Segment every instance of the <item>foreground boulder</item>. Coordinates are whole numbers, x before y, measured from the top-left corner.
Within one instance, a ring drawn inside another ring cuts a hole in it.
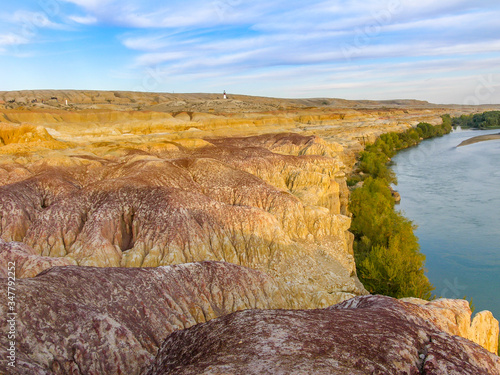
[[[450,374],[491,375],[500,374],[500,358],[469,340],[443,332],[434,324],[420,317],[428,315],[426,309],[416,305],[381,296],[365,296],[356,298],[323,310],[253,310],[237,312],[188,329],[172,333],[163,344],[154,363],[145,374],[149,375],[172,374],[180,375],[223,374],[316,374],[428,374]]]
[[[213,262],[189,264],[154,268],[113,268],[109,269],[71,266],[65,267],[55,267],[31,279],[16,280],[16,342],[17,348],[15,369],[8,367],[7,360],[8,335],[0,335],[0,373],[33,375],[38,374],[137,374],[153,360],[160,345],[170,333],[241,309],[272,308],[284,308],[288,305],[274,280],[260,272],[228,263]],[[1,303],[0,316],[7,316],[7,304]],[[7,296],[7,283],[1,282],[0,289],[2,295]]]
[[[485,367],[495,374],[498,359],[470,341],[452,335],[469,337],[481,343],[496,341],[499,323],[493,318],[470,321],[470,309],[465,301],[447,300],[402,302],[387,297],[373,296],[353,299],[325,310],[250,310],[241,315],[229,315],[219,320],[215,319],[239,310],[250,309],[289,309],[296,305],[288,288],[264,273],[232,264],[219,262],[203,262],[154,268],[102,268],[67,266],[50,268],[35,277],[16,280],[16,366],[13,371],[7,364],[7,335],[0,335],[0,373],[19,374],[140,374],[152,364],[163,341],[166,342],[151,370],[155,373],[205,373],[207,363],[213,366],[215,373],[239,374],[247,371],[245,363],[259,373],[288,373],[299,362],[302,373],[320,373],[332,364],[346,371],[360,368],[370,373],[371,369],[388,373],[395,369],[423,368],[422,357],[432,366],[432,358],[438,358],[437,367],[450,360],[460,366],[464,360],[475,370]],[[7,316],[7,304],[0,304],[0,316]],[[179,331],[213,319],[213,323],[196,326],[193,330]],[[7,296],[7,283],[0,283],[0,292]],[[439,350],[433,347],[432,343],[439,343]],[[173,331],[177,332],[164,341]]]

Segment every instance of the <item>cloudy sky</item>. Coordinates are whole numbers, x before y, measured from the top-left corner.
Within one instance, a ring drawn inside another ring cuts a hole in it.
[[[328,0],[251,0],[17,0],[2,3],[0,14],[0,90],[37,89],[88,89],[172,92],[222,92],[281,97],[331,97],[351,99],[383,99],[408,98],[459,104],[500,103],[500,0]]]

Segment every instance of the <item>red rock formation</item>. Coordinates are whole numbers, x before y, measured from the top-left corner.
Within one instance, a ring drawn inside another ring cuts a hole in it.
[[[14,263],[15,267],[15,274],[16,278],[20,278],[33,277],[45,270],[57,266],[75,265],[76,263],[67,258],[63,258],[43,257],[38,255],[31,247],[19,242],[6,242],[0,239],[0,278],[8,278],[8,273],[9,265]]]
[[[500,375],[500,359],[479,346],[465,339],[443,332],[436,326],[420,317],[420,307],[382,296],[366,296],[353,299],[324,310],[273,310],[263,311],[253,310],[237,312],[188,329],[172,333],[162,345],[154,363],[145,374],[149,375],[172,374],[178,375],[225,374],[313,374],[317,375],[326,374],[417,374],[440,375],[447,374]]]
[[[263,273],[227,263],[205,262],[155,268],[124,268],[56,267],[42,273],[35,278],[16,280],[16,302],[17,308],[16,327],[17,359],[15,371],[11,372],[7,365],[7,335],[0,335],[0,373],[33,375],[38,374],[139,374],[142,368],[150,364],[163,340],[174,330],[182,329],[237,310],[261,308],[282,308],[288,306],[276,283]],[[1,303],[0,316],[7,316],[7,304]],[[0,294],[7,296],[6,283],[0,283]]]

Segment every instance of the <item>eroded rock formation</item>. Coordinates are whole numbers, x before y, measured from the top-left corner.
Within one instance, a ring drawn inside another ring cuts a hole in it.
[[[203,262],[154,268],[130,268],[54,267],[33,278],[18,280],[16,286],[17,317],[16,322],[17,359],[14,374],[139,374],[150,365],[150,374],[267,374],[310,373],[321,374],[410,373],[444,374],[500,374],[500,359],[472,342],[457,336],[465,332],[474,332],[480,336],[495,327],[491,323],[466,327],[471,311],[458,300],[440,300],[425,304],[404,302],[381,296],[358,297],[323,310],[286,310],[295,305],[294,296],[287,287],[258,271],[223,262]],[[8,344],[6,334],[0,337],[0,372],[7,371],[6,351]],[[7,305],[1,304],[0,315],[7,316]],[[227,314],[244,309],[254,309],[233,315]],[[6,284],[1,284],[0,292],[6,294]]]
[[[423,374],[434,375],[451,374],[489,375],[500,374],[500,358],[468,340],[444,332],[431,322],[426,320],[427,312],[415,305],[380,296],[358,297],[324,310],[250,310],[238,312],[180,331],[173,332],[162,345],[154,363],[145,374],[149,375],[172,374],[180,375],[225,374],[253,374],[258,375],[273,374]]]
[[[468,301],[457,299],[440,299],[429,301],[413,298],[406,298],[402,300],[420,306],[419,315],[424,319],[429,320],[442,330],[450,334],[460,336],[468,339],[482,346],[491,352],[496,354],[498,350],[499,321],[495,319],[490,311],[483,311],[476,313],[471,323],[471,311]]]
[[[285,133],[254,137],[210,140],[163,150],[122,149],[99,156],[66,155],[62,158],[45,158],[30,165],[27,169],[28,176],[17,179],[17,170],[6,170],[5,174],[15,182],[0,186],[0,237],[5,241],[21,241],[30,246],[36,255],[64,259],[69,264],[106,267],[149,267],[207,260],[225,261],[261,270],[289,284],[297,292],[297,306],[307,307],[331,305],[351,296],[366,293],[356,277],[347,209],[348,194],[341,157],[342,146],[327,144],[318,138]],[[21,269],[18,278],[25,274]]]
[[[19,298],[25,306],[19,332],[27,337],[20,361],[22,373],[35,374],[53,369],[57,373],[136,373],[143,364],[151,360],[164,337],[172,331],[242,308],[322,308],[366,292],[356,279],[347,206],[348,194],[344,173],[353,166],[356,153],[382,133],[403,130],[421,121],[440,123],[440,115],[470,113],[481,108],[443,108],[421,102],[353,102],[334,99],[291,100],[235,96],[223,101],[214,94],[150,94],[117,92],[27,91],[0,93],[6,103],[0,106],[0,276],[5,276],[6,264],[15,261],[17,278],[31,277],[49,267],[69,264],[106,267],[148,267],[207,260],[227,261],[265,272],[270,276],[217,263],[150,269],[55,268],[34,279],[19,281]],[[448,333],[463,335],[491,349],[495,341],[495,319],[483,312],[471,324],[464,306],[435,304],[417,307],[420,316]]]
[[[11,268],[12,264],[14,265],[16,277],[22,278],[33,277],[45,270],[57,266],[76,265],[76,263],[67,258],[44,257],[37,254],[35,252],[31,247],[19,242],[6,242],[0,239],[0,278],[4,278],[8,277],[8,269]]]
[[[55,267],[33,278],[18,280],[16,284],[16,303],[18,307],[16,321],[16,336],[17,348],[15,369],[7,367],[7,335],[0,335],[0,373],[33,375],[38,374],[139,374],[142,368],[150,364],[163,340],[173,331],[186,328],[198,323],[242,309],[256,309],[283,308],[291,306],[276,282],[268,276],[260,272],[227,263],[213,262],[197,263],[154,268],[129,268]],[[7,305],[3,302],[0,306],[0,316],[7,316]],[[0,283],[1,295],[7,295],[6,284]]]

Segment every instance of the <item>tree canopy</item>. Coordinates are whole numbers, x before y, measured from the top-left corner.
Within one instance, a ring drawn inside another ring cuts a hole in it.
[[[459,117],[453,118],[452,125],[456,127],[459,126],[463,128],[484,129],[500,128],[500,111],[491,111],[483,113],[467,115],[463,115]]]
[[[363,177],[351,178],[355,183],[363,179],[363,184],[352,192],[350,199],[350,210],[353,216],[351,230],[355,236],[354,250],[358,276],[364,285],[371,293],[389,295],[397,298],[414,297],[429,299],[434,288],[425,275],[425,257],[420,251],[418,240],[413,231],[416,226],[395,209],[395,203],[390,186],[397,183],[396,176],[389,166],[390,160],[399,150],[416,145],[423,139],[448,134],[452,129],[452,118],[446,114],[441,125],[434,126],[427,123],[422,123],[402,133],[389,133],[381,135],[374,144],[367,146],[359,156],[358,167]]]

